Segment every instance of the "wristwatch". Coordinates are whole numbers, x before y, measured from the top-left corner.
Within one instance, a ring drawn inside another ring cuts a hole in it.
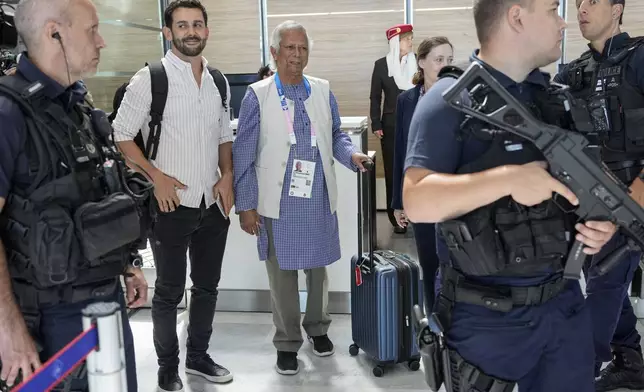
[[[130,258],[129,262],[127,266],[123,272],[124,277],[127,278],[132,277],[135,275],[130,272],[127,271],[129,267],[140,269],[143,265],[143,260],[141,256],[137,251],[134,251],[130,253]]]
[[[138,253],[140,252],[132,252],[130,256],[131,257],[130,262],[130,266],[134,267],[135,268],[142,268],[143,266],[143,261],[142,256]]]

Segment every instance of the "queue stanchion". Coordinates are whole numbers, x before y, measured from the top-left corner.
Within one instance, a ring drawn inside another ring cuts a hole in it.
[[[86,364],[89,392],[127,392],[127,384],[125,354],[123,338],[121,309],[119,304],[114,302],[108,303],[101,302],[92,304],[83,309],[83,332],[51,358],[29,378],[10,390],[14,392],[37,392],[50,391],[60,383],[86,360]]]
[[[83,326],[85,331],[96,327],[98,332],[98,346],[87,356],[87,374],[90,392],[127,392],[127,385],[125,351],[123,338],[121,309],[119,303],[97,303],[87,306],[83,311]]]

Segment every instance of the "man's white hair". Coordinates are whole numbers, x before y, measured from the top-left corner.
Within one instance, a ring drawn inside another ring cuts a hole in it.
[[[28,50],[32,49],[38,45],[38,38],[46,24],[52,21],[60,22],[64,22],[66,17],[66,12],[72,0],[21,0],[16,8],[14,18],[15,27],[22,42]]]
[[[270,46],[275,49],[276,53],[279,53],[280,49],[280,45],[283,37],[284,32],[295,30],[299,30],[305,33],[307,38],[307,44],[309,52],[310,53],[313,43],[304,26],[297,22],[292,20],[288,20],[283,22],[276,26],[272,33]],[[271,69],[275,71],[277,70],[277,66],[274,59],[272,55],[270,57],[270,63]]]

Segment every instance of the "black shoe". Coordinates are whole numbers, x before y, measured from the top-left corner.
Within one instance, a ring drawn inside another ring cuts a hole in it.
[[[644,390],[644,364],[641,352],[628,348],[620,347],[619,351],[615,351],[612,362],[600,373],[600,377],[595,383],[596,392],[606,392],[618,389]]]
[[[213,361],[210,356],[206,355],[205,357],[195,360],[186,359],[186,373],[189,374],[200,376],[213,383],[226,383],[233,380],[233,376],[231,372],[222,366]]]
[[[299,364],[297,358],[297,353],[293,352],[277,351],[277,355],[276,370],[279,374],[286,375],[296,375],[299,371]]]
[[[321,336],[311,337],[310,338],[313,342],[313,353],[320,357],[324,357],[329,356],[334,354],[334,346],[326,334]]]
[[[177,369],[159,369],[158,374],[158,390],[161,392],[183,392],[183,385]]]

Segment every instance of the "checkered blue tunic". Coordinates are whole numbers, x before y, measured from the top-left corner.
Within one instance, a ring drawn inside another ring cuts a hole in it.
[[[310,132],[310,121],[305,109],[304,100],[309,96],[305,87],[303,83],[297,85],[284,85],[285,96],[294,101],[294,130],[297,142],[291,149],[286,167],[280,204],[280,219],[272,219],[274,247],[281,270],[301,270],[322,267],[333,263],[341,258],[337,215],[330,213],[330,203],[322,163],[319,152],[311,147]],[[257,209],[258,186],[254,165],[260,131],[260,107],[257,97],[252,89],[248,89],[240,108],[237,134],[233,146],[234,181],[236,212]],[[335,96],[331,92],[330,97],[333,125],[333,155],[340,163],[356,172],[357,168],[352,161],[352,156],[357,150],[349,136],[340,130],[341,121]],[[297,151],[297,158],[316,162],[312,193],[309,199],[289,196],[288,192],[295,151]],[[262,226],[258,240],[258,249],[260,260],[268,260],[268,238],[265,226]],[[269,218],[261,217],[262,223]]]

